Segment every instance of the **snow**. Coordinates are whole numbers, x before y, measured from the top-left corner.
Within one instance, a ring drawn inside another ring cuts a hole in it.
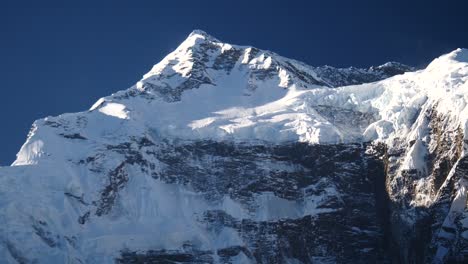
[[[116,103],[106,103],[105,105],[99,108],[99,112],[103,113],[104,114],[122,119],[128,119],[128,112],[125,105]]]
[[[93,104],[89,110],[91,111],[96,109],[100,106],[105,102],[105,98],[101,98]]]
[[[190,77],[195,66],[194,53],[201,48],[202,43],[209,41],[216,48],[205,52],[216,54],[238,49],[243,53],[229,74],[222,74],[211,68],[204,69],[205,76],[211,80],[214,84],[203,84],[198,88],[183,91],[180,102],[169,102],[154,100],[143,103],[138,100],[116,100],[111,97],[105,99],[116,103],[102,106],[99,111],[121,118],[129,118],[123,108],[131,108],[141,121],[164,136],[188,139],[205,138],[220,140],[236,138],[240,140],[295,141],[324,144],[376,140],[389,142],[394,138],[409,134],[419,109],[425,104],[450,100],[439,105],[453,105],[458,109],[448,109],[444,112],[462,113],[460,122],[465,122],[468,116],[465,99],[461,102],[459,89],[466,86],[467,71],[466,62],[462,61],[467,50],[458,50],[437,59],[424,70],[397,76],[377,83],[324,89],[313,84],[306,85],[295,77],[294,73],[277,65],[287,62],[292,64],[296,68],[320,79],[312,68],[269,52],[260,51],[258,56],[249,59],[253,49],[222,43],[200,31],[195,31],[173,52],[156,65],[143,78],[136,87],[143,90],[144,84],[178,86]],[[357,130],[355,126],[338,126],[329,117],[325,117],[316,111],[316,107],[323,105],[378,116],[379,120],[369,120],[369,124]],[[279,67],[276,75],[261,81],[252,77],[252,70],[267,70]],[[453,93],[448,95],[445,87],[452,87]],[[211,58],[206,64],[210,65],[215,62]],[[160,80],[161,76],[168,76],[164,81]]]
[[[427,155],[429,154],[424,142],[420,140],[416,140],[413,145],[409,150],[407,155],[401,166],[402,171],[403,170],[417,170],[423,174],[427,173],[426,163],[427,159]]]
[[[95,104],[92,109],[100,105],[99,112],[120,118],[128,118],[126,108],[130,107],[140,115],[140,119],[151,121],[147,125],[168,136],[187,138],[195,137],[221,139],[235,137],[243,140],[256,139],[271,141],[287,141],[296,140],[314,143],[334,143],[355,141],[357,135],[348,133],[349,129],[340,129],[313,109],[318,105],[325,105],[357,111],[373,113],[381,118],[368,126],[363,137],[367,139],[385,139],[408,133],[415,113],[427,97],[433,100],[444,100],[443,107],[454,106],[458,108],[446,110],[457,113],[467,113],[465,99],[460,97],[459,89],[466,87],[467,70],[466,63],[455,60],[463,57],[464,50],[458,50],[450,54],[437,59],[424,71],[399,76],[377,83],[331,89],[320,89],[316,88],[300,89],[293,84],[284,89],[289,82],[290,74],[285,69],[280,70],[278,76],[260,83],[254,92],[245,97],[245,90],[249,82],[247,75],[251,68],[260,69],[267,69],[271,67],[272,58],[264,53],[248,62],[245,54],[242,62],[250,67],[237,67],[229,76],[223,75],[215,79],[215,85],[203,85],[199,88],[185,91],[180,102],[168,103],[156,100],[143,104],[135,100],[123,100],[118,103],[102,104],[102,99]],[[142,83],[160,83],[153,78],[163,73],[172,76],[167,82],[173,84],[181,83],[189,75],[193,66],[191,48],[207,37],[199,32],[194,32],[181,46],[153,68],[138,85],[142,87]],[[451,87],[455,94],[447,94],[445,87]],[[216,74],[208,70],[208,75],[215,76]],[[218,44],[225,50],[227,44]]]
[[[78,202],[64,196],[64,192],[70,192],[79,197],[84,194],[87,202],[99,199],[99,190],[109,179],[102,173],[95,173],[79,166],[77,162],[112,145],[126,142],[129,138],[147,136],[154,140],[165,139],[235,141],[247,142],[260,140],[275,143],[298,141],[316,144],[359,143],[375,140],[391,144],[396,139],[415,140],[401,167],[426,171],[424,158],[427,153],[427,121],[419,115],[420,110],[435,106],[439,111],[453,116],[453,128],[460,126],[468,134],[468,51],[462,48],[434,60],[426,69],[397,76],[373,83],[332,88],[305,82],[295,73],[282,66],[287,62],[302,72],[321,80],[313,68],[267,51],[254,52],[254,48],[225,44],[200,31],[194,31],[178,48],[157,64],[132,88],[98,100],[88,111],[38,120],[12,167],[0,168],[0,222],[8,224],[0,226],[0,237],[12,238],[15,245],[23,245],[20,254],[39,258],[44,263],[62,262],[69,257],[87,256],[86,262],[105,263],[122,248],[141,250],[163,247],[167,249],[176,248],[188,240],[218,248],[239,244],[243,240],[227,227],[217,233],[205,233],[197,220],[206,210],[222,210],[236,218],[266,221],[314,215],[334,210],[320,207],[329,197],[340,197],[334,188],[327,188],[322,195],[308,197],[302,202],[287,200],[266,192],[257,194],[253,199],[254,209],[245,207],[226,195],[219,204],[212,204],[188,187],[160,182],[143,173],[137,168],[132,168],[132,177],[119,195],[127,199],[120,199],[112,215],[104,218],[94,217],[84,228],[76,223],[76,219],[86,213],[85,208]],[[31,227],[32,217],[49,222],[51,234],[62,234],[68,237],[77,237],[76,248],[59,239],[60,248],[51,248],[44,244]],[[198,71],[211,81],[196,88],[183,90],[179,100],[169,101],[147,86],[178,88]],[[237,50],[242,52],[229,73],[212,68],[215,55],[223,54]],[[194,55],[205,41],[210,41],[214,47],[205,63],[210,66],[199,70]],[[461,182],[452,209],[458,212],[466,203],[466,182]],[[105,170],[116,167],[122,156],[107,153],[101,166]],[[0,257],[11,257],[6,248],[0,245]],[[137,96],[121,96],[129,91],[136,92]],[[427,197],[420,196],[421,204],[428,204]],[[80,135],[70,140],[65,135]],[[245,260],[245,256],[239,255],[239,263]],[[41,259],[42,252],[51,252]]]

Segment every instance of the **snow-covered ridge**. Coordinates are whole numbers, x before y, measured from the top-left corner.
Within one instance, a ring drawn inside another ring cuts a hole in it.
[[[238,46],[223,43],[201,31],[194,31],[178,48],[153,67],[134,87],[101,99],[88,112],[51,117],[35,122],[41,134],[51,130],[42,124],[50,122],[64,122],[72,124],[66,129],[83,134],[89,139],[101,140],[103,134],[111,133],[114,122],[124,122],[118,126],[123,135],[149,131],[160,136],[187,139],[239,140],[243,141],[260,140],[275,142],[300,141],[312,143],[344,143],[376,140],[391,141],[395,136],[414,135],[413,125],[423,104],[431,105],[440,101],[439,106],[447,108],[443,111],[455,114],[460,125],[466,126],[466,99],[467,75],[466,50],[459,49],[437,59],[424,70],[402,74],[378,82],[340,87],[334,87],[328,79],[347,81],[334,77],[349,73],[356,74],[350,70],[327,67],[314,68],[269,52],[250,47]],[[15,165],[31,163],[40,152],[36,151],[39,136],[33,135],[18,156]],[[91,123],[101,120],[110,124],[105,126],[73,125],[79,118]],[[376,72],[376,68],[387,68],[393,65],[409,71],[409,68],[396,63],[390,63],[374,68],[369,72]],[[65,133],[59,128],[46,137]],[[356,69],[366,75],[363,69]]]
[[[379,66],[363,69],[352,67],[342,69],[329,66],[312,67],[301,62],[283,57],[273,52],[246,46],[233,45],[224,43],[200,30],[194,30],[178,48],[153,67],[151,71],[144,75],[143,80],[150,82],[162,78],[171,77],[175,74],[184,77],[191,75],[199,74],[208,68],[223,69],[229,72],[236,63],[244,64],[252,70],[265,70],[261,75],[253,76],[261,79],[270,74],[280,75],[282,79],[281,86],[285,87],[290,82],[294,81],[302,87],[326,86],[333,87],[373,82],[406,72],[415,70],[414,68],[397,62],[389,62]],[[209,78],[210,74],[206,72],[204,76]],[[139,83],[141,87],[145,83]],[[201,81],[202,77],[197,79]]]

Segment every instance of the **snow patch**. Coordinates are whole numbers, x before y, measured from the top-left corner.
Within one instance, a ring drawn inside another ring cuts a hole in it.
[[[99,109],[99,112],[103,113],[103,114],[115,117],[122,119],[128,119],[128,112],[125,105],[117,103],[109,103],[111,102],[107,103]]]

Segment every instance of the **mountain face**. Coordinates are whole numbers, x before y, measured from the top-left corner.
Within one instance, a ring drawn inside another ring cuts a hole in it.
[[[87,111],[36,120],[12,167],[0,167],[0,258],[6,263],[462,263],[468,260],[468,159],[467,154],[468,50],[459,49],[435,59],[426,69],[419,70],[394,62],[367,69],[350,68],[314,67],[259,49],[223,43],[201,31],[194,31],[178,48],[157,64],[135,86],[99,100]]]

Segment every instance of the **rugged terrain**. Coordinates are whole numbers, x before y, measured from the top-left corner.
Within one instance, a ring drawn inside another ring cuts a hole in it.
[[[99,100],[87,111],[36,120],[12,167],[0,167],[0,258],[7,263],[450,263],[462,263],[468,260],[468,159],[466,155],[468,108],[468,50],[459,49],[435,59],[426,69],[419,70],[394,62],[366,69],[351,68],[341,69],[328,66],[312,67],[265,50],[223,43],[201,31],[193,31],[180,46],[152,68],[135,86]]]

